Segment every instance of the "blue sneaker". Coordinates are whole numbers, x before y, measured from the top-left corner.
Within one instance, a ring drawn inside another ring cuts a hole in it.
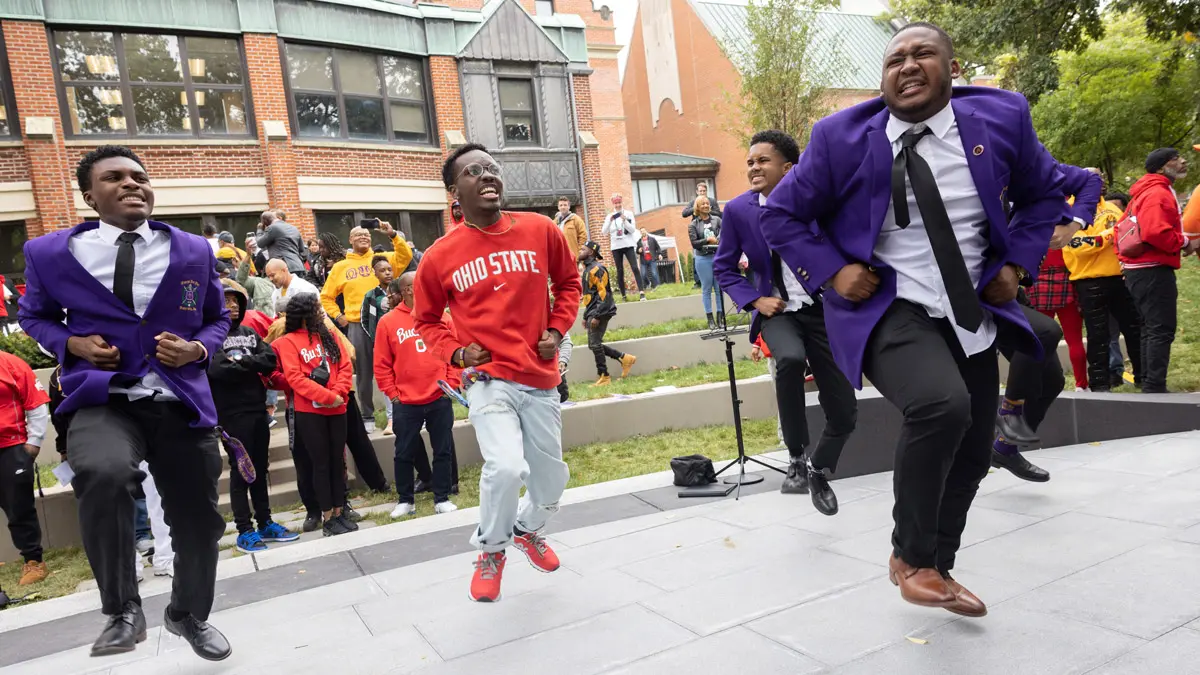
[[[257,532],[252,530],[238,535],[236,542],[236,548],[240,551],[247,554],[266,551],[267,547],[262,538]]]
[[[289,530],[276,522],[270,522],[267,526],[259,529],[257,534],[263,541],[274,542],[291,542],[297,540],[300,535]]]

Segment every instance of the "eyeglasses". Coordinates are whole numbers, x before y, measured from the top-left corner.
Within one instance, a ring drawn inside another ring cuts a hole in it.
[[[493,163],[485,165],[477,163],[473,163],[466,166],[460,173],[460,177],[464,174],[468,174],[472,177],[481,177],[485,171],[498,178],[502,177],[502,168],[498,165]]]

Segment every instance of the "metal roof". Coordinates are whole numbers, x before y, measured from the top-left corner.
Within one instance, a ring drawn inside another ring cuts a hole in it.
[[[657,153],[633,153],[629,155],[630,168],[644,168],[670,166],[680,167],[709,166],[715,166],[720,163],[712,158],[694,156],[665,152]]]
[[[837,47],[846,60],[848,68],[838,82],[833,83],[833,88],[846,89],[877,90],[879,86],[882,60],[887,45],[895,31],[886,21],[867,15],[826,11],[816,12],[819,20],[818,39],[836,40]],[[745,44],[751,40],[747,27],[747,9],[745,5],[690,0],[690,4],[711,34],[722,43]]]

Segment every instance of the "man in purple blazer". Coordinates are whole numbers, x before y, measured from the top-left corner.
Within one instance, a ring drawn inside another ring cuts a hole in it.
[[[767,248],[759,223],[767,198],[786,173],[800,160],[797,141],[781,131],[760,131],[753,136],[746,164],[751,189],[727,203],[721,240],[713,267],[722,289],[744,310],[753,310],[750,338],[753,343],[760,331],[777,365],[775,387],[784,441],[790,456],[789,469],[780,491],[786,493],[810,493],[815,509],[826,515],[834,515],[839,508],[826,474],[835,471],[842,449],[856,426],[857,402],[853,390],[832,357],[825,326],[823,302],[806,291],[789,267],[782,266],[779,256]],[[805,395],[805,362],[811,365],[826,423],[820,441],[805,459],[805,449],[809,443]],[[755,280],[753,284],[739,273],[738,262],[745,253]]]
[[[905,415],[894,462],[895,505],[891,578],[907,601],[976,617],[986,614],[986,606],[950,576],[971,502],[989,465],[999,386],[995,341],[1001,331],[1024,351],[1041,355],[1041,348],[1015,300],[1019,281],[1037,269],[1055,226],[1069,221],[1056,164],[1037,140],[1024,97],[1001,90],[951,86],[960,71],[949,36],[932,24],[914,23],[900,29],[886,48],[880,98],[843,110],[815,124],[801,162],[771,193],[761,225],[766,240],[812,293],[823,291],[826,323],[834,357],[852,384],[861,386],[863,375]]]
[[[1042,348],[1044,359],[1019,351],[1018,346],[1004,340],[1005,334],[998,337],[997,348],[1010,362],[1008,377],[996,424],[997,432],[992,451],[991,466],[1006,469],[1016,477],[1033,482],[1047,482],[1050,478],[1049,472],[1033,464],[1020,453],[1019,446],[1040,443],[1036,432],[1052,404],[1063,390],[1065,382],[1062,365],[1056,351],[1064,333],[1057,321],[1033,309],[1023,296],[1018,298],[1022,310]],[[1103,182],[1099,175],[1071,165],[1060,164],[1058,168],[1063,177],[1062,189],[1065,197],[1074,200],[1070,208],[1071,221],[1056,227],[1050,242],[1050,249],[1062,249],[1079,229],[1091,225],[1103,188]]]
[[[213,604],[218,542],[226,526],[217,509],[217,483],[224,464],[215,430],[216,416],[206,373],[209,357],[220,350],[230,324],[211,248],[204,239],[150,219],[155,193],[141,160],[126,147],[104,146],[83,156],[76,176],[85,201],[101,219],[31,240],[24,247],[27,287],[18,312],[23,330],[58,357],[62,370],[60,381],[65,398],[56,413],[72,416],[66,441],[66,458],[73,470],[83,544],[97,582],[107,623],[92,649],[93,657],[132,651],[148,635],[134,572],[133,489],[144,477],[138,462],[146,460],[162,496],[176,554],[173,592],[165,613],[164,628],[184,638],[203,659],[222,660],[232,652],[226,638],[205,622]]]

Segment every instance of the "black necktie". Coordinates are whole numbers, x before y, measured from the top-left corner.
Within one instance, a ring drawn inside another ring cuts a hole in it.
[[[134,243],[140,238],[139,234],[132,232],[125,232],[118,236],[119,247],[116,260],[113,283],[113,294],[133,311],[134,308],[133,290],[134,270],[136,257],[134,247]]]
[[[773,283],[780,295],[780,299],[787,303],[790,299],[783,278],[781,259],[777,252],[772,252],[771,255]]]
[[[940,271],[957,325],[972,333],[978,330],[983,320],[983,312],[934,177],[929,165],[915,150],[915,146],[923,136],[932,133],[928,126],[918,132],[915,127],[901,135],[902,148],[893,161],[891,180],[894,215],[897,226],[902,229],[910,224],[906,187],[904,175],[906,170],[938,267]]]

